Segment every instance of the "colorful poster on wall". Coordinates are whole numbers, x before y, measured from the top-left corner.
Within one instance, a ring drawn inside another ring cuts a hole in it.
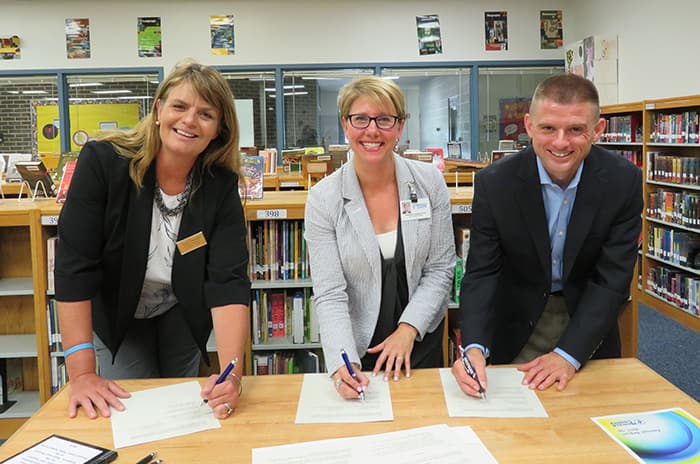
[[[89,27],[89,18],[65,18],[65,25],[67,59],[83,59],[91,57],[91,49]]]
[[[540,17],[541,49],[558,49],[563,47],[563,35],[562,10],[540,10]]]
[[[8,60],[13,59],[17,59],[21,58],[20,39],[18,36],[14,35],[13,36],[0,38],[0,59],[4,59]]]
[[[69,110],[71,125],[71,151],[78,151],[89,140],[105,127],[116,128],[124,130],[132,128],[138,123],[141,102],[127,101],[116,103],[96,103],[88,102],[70,105]],[[32,109],[34,113],[32,117],[32,131],[35,135],[35,144],[34,148],[37,152],[60,153],[60,136],[58,120],[58,108],[56,104],[45,104],[38,102],[32,102]]]
[[[211,15],[210,20],[211,50],[212,55],[235,55],[234,30],[234,15]]]
[[[438,15],[423,15],[421,16],[416,16],[416,19],[418,42],[419,55],[425,55],[442,54],[442,45],[439,19]]]
[[[524,116],[528,113],[531,98],[507,98],[499,100],[500,113],[499,136],[499,140],[512,140],[520,144],[524,144],[528,142],[529,138],[524,125]]]
[[[138,54],[139,57],[162,57],[162,42],[161,19],[160,17],[137,17],[137,32]]]
[[[498,12],[485,12],[485,51],[504,50],[508,50],[507,11],[500,11]]]

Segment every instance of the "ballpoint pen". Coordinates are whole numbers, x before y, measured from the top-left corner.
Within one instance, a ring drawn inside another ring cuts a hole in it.
[[[459,345],[458,346],[461,355],[461,359],[464,367],[468,375],[476,381],[479,387],[479,393],[482,399],[486,399],[486,395],[485,390],[480,382],[476,373],[472,365],[467,356],[466,349]]]
[[[217,385],[223,383],[226,379],[231,373],[234,368],[235,368],[237,361],[238,358],[234,358],[227,366],[217,379],[215,384]],[[204,404],[208,403],[208,399],[203,399],[203,404]]]
[[[136,464],[146,464],[150,463],[152,459],[156,457],[157,453],[158,452],[154,451],[138,461],[137,462]]]
[[[354,379],[359,383],[360,383],[359,379],[356,374],[348,357],[347,354],[344,349],[341,349],[341,356],[351,377]],[[363,391],[360,391],[359,394],[361,399],[364,400],[365,396]]]

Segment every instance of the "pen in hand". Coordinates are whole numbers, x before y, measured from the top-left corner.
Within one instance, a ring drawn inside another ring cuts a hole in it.
[[[215,384],[218,385],[224,382],[226,379],[231,373],[235,367],[237,362],[238,358],[234,358],[227,366],[217,379]],[[203,399],[203,404],[204,404],[208,403],[208,399]]]
[[[464,367],[468,375],[477,382],[479,389],[479,393],[482,399],[486,399],[486,395],[485,390],[480,382],[476,373],[472,365],[467,356],[466,349],[459,345],[458,347],[461,355],[461,359]]]
[[[158,452],[154,451],[138,461],[137,462],[136,464],[146,464],[150,463],[152,459],[156,457],[157,453]]]
[[[356,374],[348,357],[347,354],[344,349],[341,349],[341,356],[351,377],[357,381],[359,383],[361,382],[360,381]],[[365,399],[364,391],[359,391],[360,399],[363,400]]]

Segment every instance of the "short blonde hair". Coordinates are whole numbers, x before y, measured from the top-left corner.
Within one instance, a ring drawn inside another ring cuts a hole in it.
[[[367,76],[352,80],[352,81],[344,86],[340,91],[338,99],[339,114],[341,119],[347,119],[350,113],[350,109],[357,98],[362,97],[367,97],[372,101],[380,105],[392,107],[398,117],[402,120],[406,119],[405,98],[403,93],[399,86],[392,81],[375,76]]]

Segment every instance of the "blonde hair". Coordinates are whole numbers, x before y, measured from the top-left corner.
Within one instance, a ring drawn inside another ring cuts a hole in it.
[[[400,120],[406,119],[405,98],[403,93],[399,86],[392,81],[375,76],[367,76],[352,80],[341,89],[339,94],[338,101],[339,112],[341,119],[346,119],[349,115],[351,107],[357,98],[362,97],[366,97],[375,103],[384,106],[392,107]]]
[[[143,179],[146,172],[160,150],[162,145],[157,124],[157,103],[166,101],[172,89],[184,83],[189,83],[197,94],[220,112],[219,134],[205,149],[198,158],[203,167],[220,166],[240,174],[239,128],[234,103],[234,96],[227,82],[216,69],[202,65],[190,59],[184,59],[178,63],[157,89],[150,112],[132,130],[107,132],[98,136],[98,140],[110,142],[121,155],[130,159],[130,177],[139,188],[143,186]]]

